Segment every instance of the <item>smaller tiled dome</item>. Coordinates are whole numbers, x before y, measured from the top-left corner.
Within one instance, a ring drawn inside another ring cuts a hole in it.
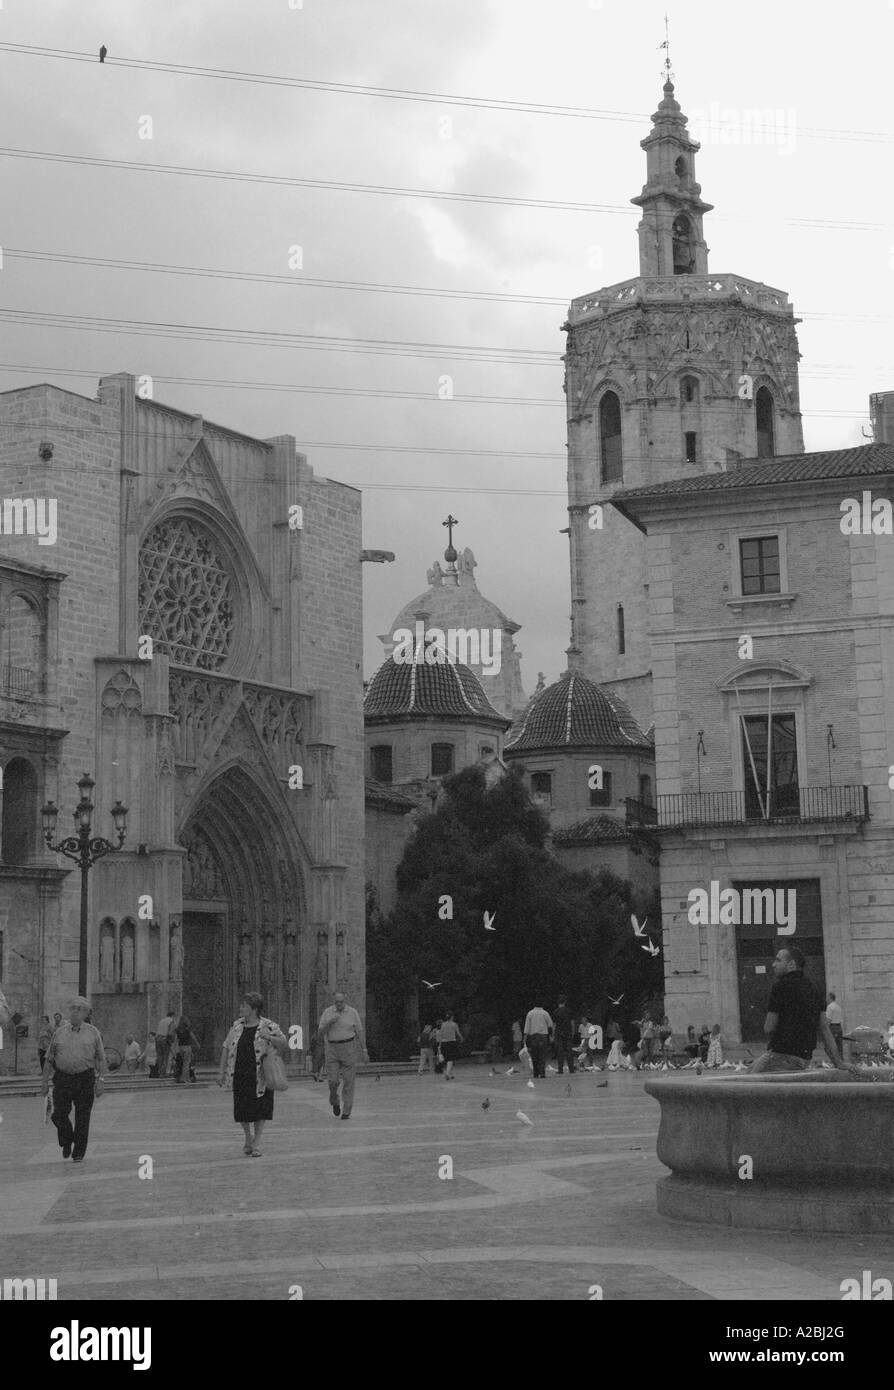
[[[618,696],[576,672],[566,672],[559,680],[533,697],[505,747],[505,754],[544,749],[590,748],[595,746],[652,751],[648,738],[633,717],[626,703]]]
[[[480,681],[465,664],[448,660],[431,664],[421,661],[398,662],[390,656],[380,668],[369,684],[364,700],[364,717],[366,721],[384,721],[429,716],[455,718],[496,723],[505,728],[510,723],[490,704]]]

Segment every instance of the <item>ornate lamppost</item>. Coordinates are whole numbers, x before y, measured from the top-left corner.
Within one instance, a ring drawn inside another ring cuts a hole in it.
[[[128,809],[118,800],[111,809],[119,844],[114,845],[104,838],[91,837],[91,818],[95,808],[90,797],[96,782],[85,772],[77,785],[81,795],[73,814],[76,834],[53,845],[52,839],[55,832],[59,811],[52,801],[43,806],[41,812],[45,841],[50,850],[64,855],[78,864],[81,872],[79,961],[79,994],[87,996],[88,950],[88,872],[97,860],[121,848],[125,840]]]

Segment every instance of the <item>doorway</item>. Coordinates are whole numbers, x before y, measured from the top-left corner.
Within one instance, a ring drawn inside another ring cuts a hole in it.
[[[204,1065],[213,1065],[218,1059],[222,1042],[232,1022],[231,1007],[225,993],[224,951],[226,914],[222,912],[186,911],[183,918],[183,1012],[188,1018],[199,1045],[197,1060]]]
[[[804,977],[812,983],[825,1007],[826,988],[820,880],[816,879],[770,881],[738,881],[731,885],[741,893],[747,889],[795,890],[796,932],[790,936],[778,936],[772,924],[741,923],[736,926],[736,936],[741,1036],[743,1042],[765,1043],[763,1029],[770,991],[775,980],[771,966],[778,950],[788,944],[799,946],[805,957]]]

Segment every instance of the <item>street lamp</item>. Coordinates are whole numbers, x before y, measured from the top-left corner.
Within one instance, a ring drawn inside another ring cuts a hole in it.
[[[121,848],[125,840],[128,809],[118,799],[111,810],[118,838],[117,846],[102,838],[91,838],[91,823],[94,806],[90,796],[96,783],[86,772],[77,784],[81,797],[73,813],[75,833],[56,844],[52,843],[60,810],[49,800],[41,809],[44,838],[49,849],[70,858],[79,865],[81,873],[79,959],[79,994],[87,996],[88,944],[88,872],[97,860]]]

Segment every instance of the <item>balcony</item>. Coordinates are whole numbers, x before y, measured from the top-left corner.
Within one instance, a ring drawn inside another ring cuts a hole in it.
[[[656,831],[754,826],[764,824],[787,825],[820,824],[838,822],[862,823],[869,819],[868,790],[866,786],[825,786],[788,789],[785,799],[777,806],[771,805],[769,816],[765,818],[753,797],[744,791],[731,791],[658,795],[653,806],[630,798],[626,799],[626,822],[628,827]]]
[[[28,696],[36,692],[37,684],[37,674],[33,669],[10,666],[5,666],[2,670],[2,683],[0,683],[0,692],[6,696],[19,697]]]

